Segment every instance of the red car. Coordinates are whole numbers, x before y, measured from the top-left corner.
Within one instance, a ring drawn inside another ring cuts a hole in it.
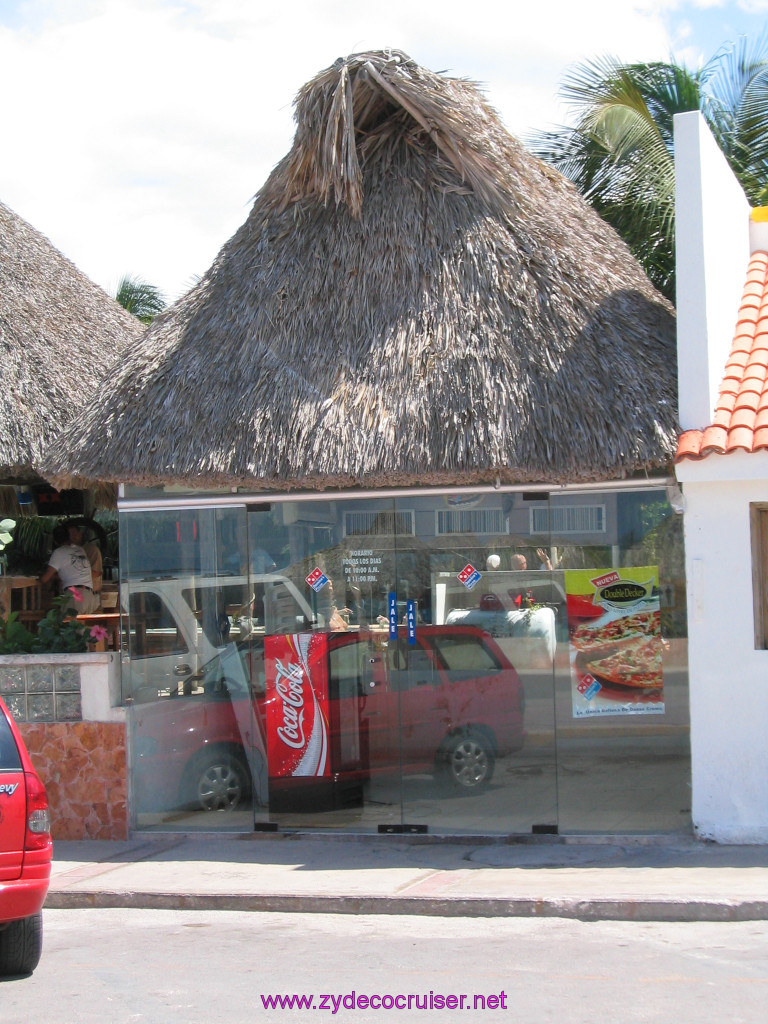
[[[457,626],[422,626],[417,629],[417,643],[408,645],[405,632],[393,643],[386,632],[365,630],[313,636],[320,651],[315,684],[327,730],[319,749],[327,748],[322,781],[341,785],[394,771],[441,774],[460,792],[478,792],[492,780],[495,760],[521,748],[524,741],[524,694],[518,674],[496,642],[479,628]],[[294,774],[285,767],[286,753],[300,760],[302,751],[281,751],[277,738],[285,729],[285,706],[299,720],[298,698],[280,698],[264,679],[274,672],[275,645],[289,643],[290,637],[273,637],[243,660],[233,645],[201,673],[201,688],[192,694],[139,706],[134,725],[134,793],[139,811],[191,806],[206,810],[229,810],[253,794],[259,804],[284,805],[314,782],[306,768]],[[313,702],[310,696],[299,712],[306,727]]]
[[[42,907],[48,890],[51,870],[52,849],[49,806],[45,789],[33,766],[21,736],[4,703],[0,698],[0,976],[30,974],[38,964],[42,947]]]

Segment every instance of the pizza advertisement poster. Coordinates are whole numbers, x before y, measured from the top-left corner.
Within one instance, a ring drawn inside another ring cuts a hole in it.
[[[664,714],[662,657],[663,644],[660,628],[660,610],[657,566],[614,569],[566,570],[565,575],[573,717],[613,715]]]

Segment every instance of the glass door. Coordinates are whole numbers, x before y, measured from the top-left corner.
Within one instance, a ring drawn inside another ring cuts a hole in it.
[[[392,681],[392,636],[397,637],[398,619],[405,613],[394,596],[397,588],[397,519],[393,501],[386,499],[284,501],[248,507],[248,536],[255,609],[251,639],[251,678],[259,680],[258,698],[268,755],[268,802],[256,828],[317,829],[369,832],[398,828],[402,822],[398,693]]]
[[[564,627],[565,599],[551,573],[541,567],[547,559],[547,541],[539,537],[532,543],[527,516],[512,494],[481,493],[414,497],[397,501],[398,522],[414,523],[412,534],[398,536],[398,590],[415,616],[415,628],[400,636],[397,649],[404,827],[408,830],[425,827],[432,833],[516,834],[556,832],[558,819],[554,716],[554,688],[559,636]]]
[[[690,829],[690,771],[686,596],[682,520],[669,503],[664,489],[594,491],[551,496],[528,504],[530,517],[549,534],[552,559],[557,568],[552,576],[567,595],[568,631],[558,638],[556,693],[560,832],[666,833]]]
[[[249,673],[251,638],[244,621],[251,603],[251,579],[242,555],[247,549],[247,521],[244,507],[209,508],[121,512],[120,525],[120,587],[123,621],[122,682],[124,703],[129,706],[129,752],[133,827],[138,829],[251,831],[255,809],[266,801],[266,749],[260,719],[253,701]]]

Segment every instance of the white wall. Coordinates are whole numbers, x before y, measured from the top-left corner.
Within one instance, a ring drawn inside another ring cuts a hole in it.
[[[734,474],[733,456],[715,456],[681,467],[686,506],[685,525],[688,601],[692,776],[692,818],[697,835],[725,843],[768,843],[768,650],[755,650],[752,587],[752,562],[749,502],[768,502],[768,453],[749,455],[752,480],[711,480],[722,467],[727,478]]]
[[[749,259],[749,204],[699,111],[675,115],[676,245],[679,412],[682,429],[702,428],[710,424],[733,335]]]
[[[80,662],[82,720],[107,722],[114,721],[125,722],[125,708],[121,706],[121,669],[119,653],[112,652],[90,653],[88,659]]]

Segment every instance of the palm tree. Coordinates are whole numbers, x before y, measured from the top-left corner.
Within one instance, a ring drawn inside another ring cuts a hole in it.
[[[161,312],[166,308],[166,300],[158,288],[139,279],[126,274],[121,278],[115,298],[118,303],[144,323],[149,324]]]
[[[656,286],[674,302],[674,206],[675,196],[673,118],[675,113],[700,109],[752,204],[768,203],[768,33],[753,44],[744,36],[737,45],[724,47],[703,67],[694,72],[679,64],[661,62],[622,64],[610,57],[575,66],[563,83],[562,94],[575,113],[575,126],[538,134],[530,141],[534,152],[570,178],[579,190],[625,240]]]

